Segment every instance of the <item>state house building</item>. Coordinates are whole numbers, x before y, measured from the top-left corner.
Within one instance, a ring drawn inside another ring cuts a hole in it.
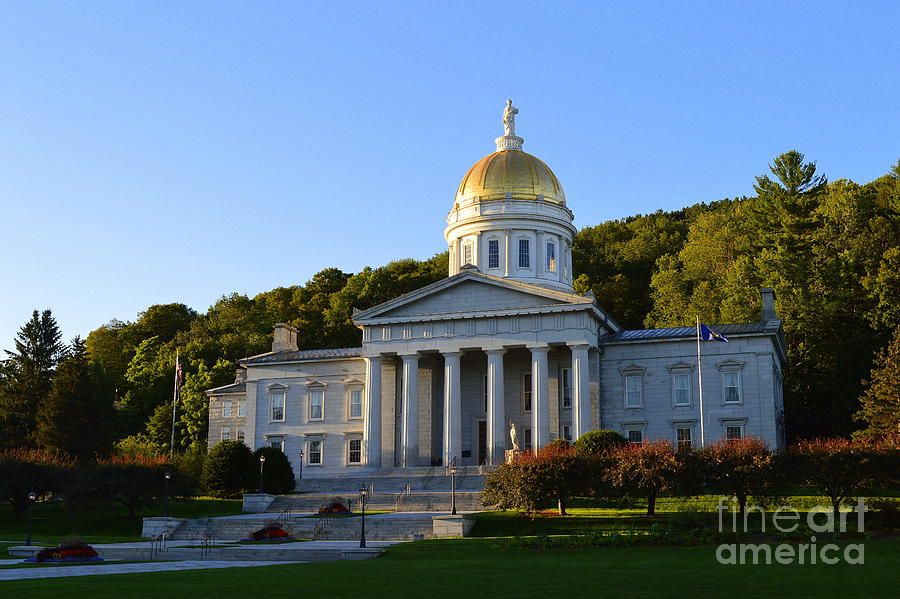
[[[753,435],[779,450],[784,444],[782,382],[785,346],[773,290],[762,289],[760,321],[715,326],[730,342],[702,344],[703,409],[700,413],[696,327],[625,330],[602,307],[602,298],[575,294],[572,284],[573,215],[559,180],[544,162],[522,150],[523,139],[515,135],[515,110],[510,102],[504,112],[505,134],[495,140],[498,150],[477,161],[462,177],[443,230],[451,262],[447,278],[352,316],[362,333],[362,347],[315,350],[298,350],[296,328],[276,323],[272,352],[242,359],[234,384],[209,390],[209,446],[228,439],[243,441],[252,448],[267,445],[281,447],[298,473],[301,458],[303,478],[441,465],[497,465],[512,446],[510,428],[514,424],[521,449],[539,448],[558,438],[574,440],[591,429],[613,429],[635,443],[658,438],[699,447],[703,422],[704,442]]]

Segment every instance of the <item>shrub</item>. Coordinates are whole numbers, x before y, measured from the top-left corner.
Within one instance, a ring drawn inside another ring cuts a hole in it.
[[[890,473],[896,471],[895,451],[883,446],[877,442],[862,439],[855,441],[839,438],[818,438],[808,441],[803,441],[792,447],[790,452],[791,474],[800,482],[814,486],[817,490],[829,497],[833,507],[833,515],[837,520],[840,505],[850,497],[874,487],[879,481],[881,472]]]
[[[0,450],[0,499],[8,502],[13,506],[15,518],[20,518],[24,513],[28,504],[28,492],[33,491],[40,496],[50,492],[61,493],[68,487],[74,478],[76,467],[75,461],[64,454],[47,450],[39,450],[20,448],[14,449]]]
[[[628,444],[619,446],[612,451],[615,460],[611,466],[610,475],[612,482],[628,496],[641,496],[647,499],[647,515],[655,515],[655,502],[660,493],[673,488],[677,484],[680,464],[669,441],[655,441],[642,444]]]
[[[513,462],[502,465],[487,478],[482,498],[484,505],[496,505],[502,509],[513,509],[532,513],[556,500],[560,515],[566,515],[565,501],[569,498],[583,491],[589,485],[587,460],[577,455],[573,449],[559,444],[552,444],[540,450],[535,456],[529,453],[523,454]]]
[[[262,472],[262,490],[268,493],[279,494],[289,492],[295,488],[295,477],[289,460],[281,449],[272,447],[262,447],[253,452],[253,462],[258,468],[260,456],[265,456],[266,460]]]
[[[202,485],[211,496],[224,498],[232,497],[252,488],[254,483],[253,456],[248,448],[243,442],[235,441],[223,441],[211,448],[204,465]]]
[[[594,456],[603,454],[618,447],[626,444],[627,440],[618,432],[610,430],[597,430],[587,432],[575,441],[574,448],[579,455],[586,456]]]
[[[745,513],[748,496],[764,496],[771,493],[777,486],[778,481],[775,455],[768,448],[765,442],[756,438],[748,437],[736,440],[721,440],[700,450],[699,454],[706,480],[713,488],[737,498],[741,514]]]

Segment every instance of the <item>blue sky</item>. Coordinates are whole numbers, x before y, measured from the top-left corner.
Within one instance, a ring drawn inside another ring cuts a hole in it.
[[[0,252],[4,267],[0,312],[0,348],[10,348],[16,331],[35,308],[52,308],[67,338],[83,335],[112,318],[131,320],[150,304],[182,301],[200,311],[232,290],[249,294],[307,281],[319,269],[335,266],[350,272],[403,257],[426,258],[444,249],[442,227],[458,181],[470,165],[493,149],[503,103],[510,96],[521,111],[516,125],[528,151],[548,162],[562,182],[579,228],[615,218],[752,193],[752,181],[778,153],[797,148],[827,176],[865,182],[884,174],[900,157],[900,52],[897,2],[630,2],[626,3],[396,2],[7,2],[0,5]]]

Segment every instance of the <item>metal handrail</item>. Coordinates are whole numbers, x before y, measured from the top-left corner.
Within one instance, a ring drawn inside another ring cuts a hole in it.
[[[150,555],[150,559],[153,560],[155,556],[159,556],[162,552],[166,550],[167,546],[168,530],[162,532],[151,540]]]
[[[292,507],[288,507],[280,513],[277,519],[280,522],[286,519],[287,518],[292,518],[293,516],[293,511]]]
[[[426,489],[429,482],[433,479],[435,470],[435,466],[433,464],[426,474],[422,482],[422,489]]]
[[[324,533],[327,527],[327,523],[328,519],[325,515],[320,515],[311,533],[311,540],[317,540],[319,534]]]
[[[200,558],[204,559],[210,555],[215,547],[216,543],[216,538],[214,533],[210,533],[208,530],[204,532],[204,536],[201,542],[201,553]]]
[[[398,495],[395,500],[395,511],[401,511],[401,504],[405,496],[411,495],[411,481],[408,481],[404,487]]]

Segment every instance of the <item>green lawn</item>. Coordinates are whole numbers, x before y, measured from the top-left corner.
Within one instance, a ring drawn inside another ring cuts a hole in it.
[[[0,583],[5,595],[34,598],[68,596],[118,599],[152,593],[172,598],[214,596],[226,589],[229,595],[283,596],[297,589],[310,596],[391,598],[402,597],[511,597],[522,598],[627,596],[632,597],[773,597],[895,597],[898,579],[896,567],[900,552],[900,539],[866,541],[865,565],[764,565],[726,566],[715,561],[715,546],[565,549],[553,550],[499,549],[491,538],[429,541],[392,546],[384,557],[375,560],[302,564],[218,570],[98,576]]]
[[[137,519],[128,519],[126,510],[119,506],[111,506],[101,513],[90,513],[73,516],[67,515],[60,503],[37,503],[33,509],[32,536],[34,544],[54,544],[68,537],[77,536],[89,542],[111,542],[141,540],[142,516],[162,515],[162,506],[154,506],[141,512]],[[198,518],[241,513],[241,500],[223,500],[208,498],[172,501],[169,505],[170,516],[183,518]],[[27,523],[25,519],[14,520],[11,507],[5,506],[0,511],[0,540],[9,541],[20,539],[22,545],[26,536]]]

